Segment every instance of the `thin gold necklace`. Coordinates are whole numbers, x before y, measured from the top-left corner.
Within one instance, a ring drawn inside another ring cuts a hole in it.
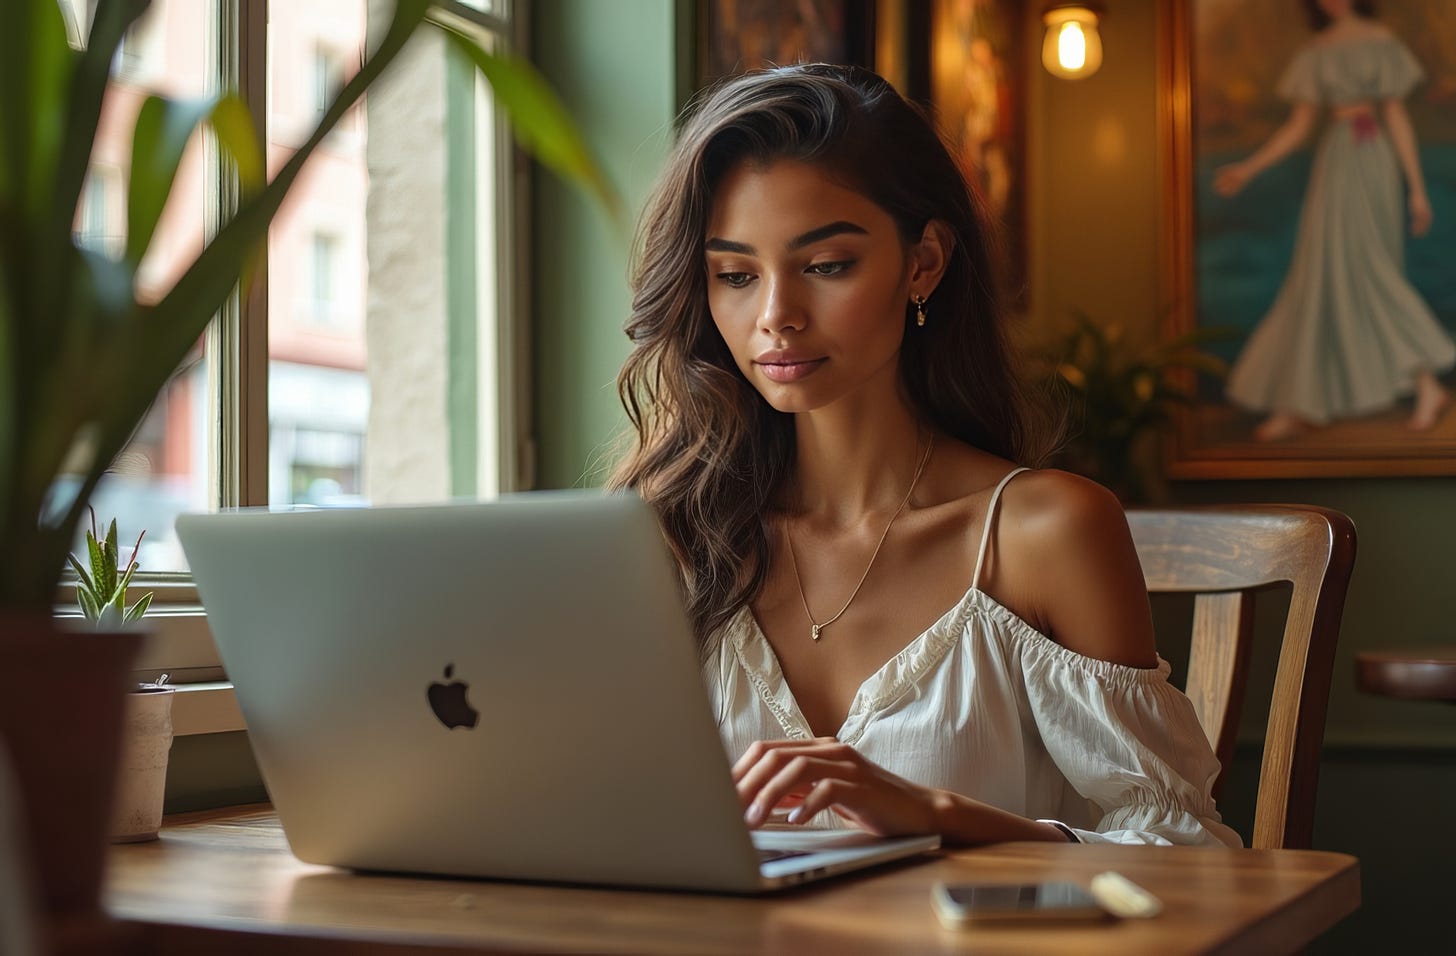
[[[907,505],[931,455],[936,437],[932,433],[924,454],[921,458],[905,496],[891,517],[880,537],[861,578],[845,603],[832,617],[822,623],[816,622],[809,608],[797,565],[789,524],[785,522],[784,528],[793,572],[804,609],[811,625],[811,639],[818,643],[822,631],[841,617],[847,610],[861,589],[876,560],[892,526]]]

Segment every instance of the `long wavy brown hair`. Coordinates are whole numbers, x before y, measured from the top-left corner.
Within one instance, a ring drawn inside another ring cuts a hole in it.
[[[690,112],[640,222],[628,334],[634,345],[619,375],[618,388],[636,437],[634,445],[608,482],[612,488],[634,488],[655,509],[684,576],[688,612],[700,643],[758,595],[766,578],[770,557],[769,516],[795,464],[794,416],[773,410],[739,371],[709,312],[704,243],[715,191],[726,173],[742,164],[788,159],[814,164],[880,206],[893,218],[905,246],[919,239],[931,218],[945,222],[955,243],[942,280],[927,305],[928,323],[916,328],[908,302],[899,366],[903,389],[919,419],[943,433],[1014,462],[1037,464],[1050,448],[1051,432],[1013,366],[994,287],[988,238],[962,171],[925,116],[878,76],[864,69],[814,64],[779,68],[735,78],[702,97]]]

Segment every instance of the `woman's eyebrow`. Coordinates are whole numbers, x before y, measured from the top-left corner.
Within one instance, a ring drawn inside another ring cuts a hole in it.
[[[839,220],[810,230],[793,239],[787,244],[787,248],[792,251],[841,234],[868,235],[868,231],[863,227],[847,221]],[[705,243],[705,251],[733,253],[745,255],[757,255],[756,249],[751,245],[712,236]]]
[[[809,231],[791,240],[787,247],[791,250],[796,250],[831,237],[843,234],[851,234],[868,235],[868,231],[864,228],[851,222],[840,220]]]

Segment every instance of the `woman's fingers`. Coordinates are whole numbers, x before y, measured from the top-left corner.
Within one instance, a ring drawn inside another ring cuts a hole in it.
[[[766,819],[773,808],[787,802],[799,803],[823,782],[832,779],[852,779],[858,769],[853,763],[828,760],[804,754],[790,755],[780,751],[762,765],[763,774],[750,775],[740,787],[740,796],[748,803],[744,819],[752,825],[756,825]]]
[[[804,797],[801,803],[788,814],[787,819],[788,823],[799,823],[806,822],[822,811],[841,805],[852,807],[862,802],[867,788],[863,785],[842,779],[826,778],[817,782]]]
[[[791,740],[755,741],[734,764],[731,770],[732,781],[736,784],[769,753],[782,750],[827,745],[838,745],[836,738],[816,738],[812,740]]]
[[[786,821],[802,824],[828,808],[858,826],[875,834],[932,832],[934,825],[930,791],[913,785],[866,760],[852,748],[830,737],[811,741],[771,741],[754,743],[734,766],[733,774],[747,824],[754,827],[764,823],[775,808],[792,807]]]
[[[745,808],[745,820],[753,826],[763,822],[775,807],[798,804],[818,782],[827,778],[852,779],[860,772],[859,762],[852,759],[853,751],[843,745],[831,741],[808,744],[801,742],[787,742],[776,745],[766,745],[754,754],[745,754],[745,760],[752,755],[757,758],[738,777],[736,784],[741,803]]]

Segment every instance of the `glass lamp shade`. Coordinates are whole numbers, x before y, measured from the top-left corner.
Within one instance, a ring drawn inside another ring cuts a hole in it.
[[[1042,53],[1043,65],[1052,75],[1067,79],[1079,79],[1094,74],[1102,63],[1102,44],[1098,29],[1099,15],[1092,7],[1080,5],[1052,7],[1042,16],[1046,29]]]

